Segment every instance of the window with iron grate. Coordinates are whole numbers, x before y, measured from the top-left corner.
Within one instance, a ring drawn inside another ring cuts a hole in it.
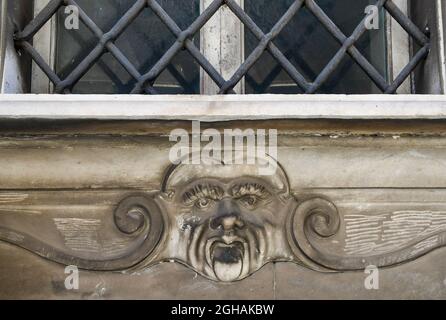
[[[135,68],[141,74],[151,69],[177,39],[156,15],[152,10],[146,9],[141,12],[115,40],[116,46]],[[81,22],[78,30],[65,28],[65,20],[68,16],[61,7],[57,15],[55,62],[55,69],[61,78],[66,78],[85,57],[94,49],[98,42],[98,38]],[[135,85],[137,80],[115,59],[111,53],[105,53],[72,88],[72,93],[129,93]],[[166,66],[156,79],[153,85],[158,94],[192,94],[200,92],[199,84],[200,68],[187,50],[180,50]],[[130,0],[77,0],[77,3],[99,28],[105,32],[111,29],[136,1]],[[199,15],[199,0],[190,1],[158,0],[160,5],[182,29],[187,28]],[[199,48],[199,37],[194,36],[192,40]]]
[[[430,38],[407,17],[407,2],[399,0],[185,0],[35,0],[35,19],[16,34],[16,46],[32,56],[34,62],[32,82],[32,92],[78,93],[83,94],[93,93],[197,94],[226,94],[235,93],[258,94],[271,93],[280,94],[319,93],[347,94],[406,93],[410,91],[409,75],[429,53]],[[66,28],[66,19],[72,12],[66,10],[67,6],[75,7],[79,13],[79,28]],[[370,22],[370,6],[377,8],[372,28]],[[409,55],[409,38],[415,44],[413,54]]]

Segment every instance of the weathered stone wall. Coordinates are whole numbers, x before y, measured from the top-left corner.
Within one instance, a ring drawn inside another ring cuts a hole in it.
[[[278,129],[278,172],[271,177],[258,176],[252,166],[221,167],[173,166],[169,160],[169,150],[175,143],[169,141],[169,133],[176,128],[190,129],[192,123],[185,121],[10,121],[3,121],[0,130],[0,263],[0,298],[224,298],[228,299],[359,298],[446,298],[445,240],[446,228],[446,152],[445,127],[442,121],[422,120],[279,120],[202,123],[202,128]],[[79,290],[66,290],[64,267],[69,264],[81,267]],[[379,267],[379,290],[367,290],[364,283],[368,275],[363,270],[371,264]],[[214,207],[200,201],[200,210],[190,207],[188,200],[201,200],[202,193],[212,194]],[[240,194],[257,193],[260,202],[242,204]]]

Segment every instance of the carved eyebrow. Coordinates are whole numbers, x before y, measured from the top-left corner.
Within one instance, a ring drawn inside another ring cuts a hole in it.
[[[187,205],[191,205],[195,203],[199,199],[205,199],[220,200],[224,194],[224,190],[220,187],[215,185],[207,184],[197,184],[183,193],[183,202]]]
[[[238,198],[242,197],[246,195],[254,195],[260,198],[261,199],[268,199],[271,195],[271,194],[266,188],[266,187],[258,183],[245,183],[241,184],[238,184],[234,185],[231,189],[231,193],[234,197]]]

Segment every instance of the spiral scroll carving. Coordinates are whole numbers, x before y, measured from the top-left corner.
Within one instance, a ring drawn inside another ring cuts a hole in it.
[[[428,252],[445,245],[446,241],[445,222],[446,218],[442,212],[421,212],[417,213],[409,212],[394,212],[368,216],[359,213],[354,215],[341,216],[334,204],[324,199],[314,198],[301,203],[292,215],[288,224],[288,238],[291,248],[300,261],[310,268],[323,271],[338,271],[361,270],[370,265],[381,267],[390,266],[414,259]],[[424,225],[418,222],[424,220]]]
[[[287,225],[288,229],[288,236],[291,247],[295,254],[304,264],[317,270],[324,271],[331,269],[329,264],[324,263],[324,256],[319,249],[317,244],[325,241],[339,233],[341,220],[336,206],[329,201],[321,198],[312,198],[299,204],[296,210],[290,217],[291,218]]]
[[[324,238],[330,237],[334,235],[339,231],[340,223],[340,218],[336,207],[331,203],[322,199],[312,199],[302,204],[298,209],[297,216],[304,218],[305,232],[308,236],[317,235]]]
[[[124,270],[132,267],[145,259],[152,253],[159,243],[164,231],[164,220],[160,209],[153,199],[145,195],[134,195],[126,198],[119,203],[114,211],[112,225],[106,222],[98,228],[97,232],[103,235],[101,239],[93,240],[102,242],[102,250],[93,253],[89,250],[85,250],[81,247],[74,251],[59,248],[44,240],[38,239],[24,232],[0,227],[0,239],[16,244],[46,258],[67,265],[75,265],[82,269],[111,271],[116,270]],[[77,227],[82,228],[82,224]]]
[[[120,202],[114,213],[114,220],[117,228],[122,232],[126,234],[133,234],[139,231],[145,227],[150,228],[151,216],[152,212],[158,210],[152,206],[154,205],[146,198],[142,196],[133,196],[128,198],[127,198]]]

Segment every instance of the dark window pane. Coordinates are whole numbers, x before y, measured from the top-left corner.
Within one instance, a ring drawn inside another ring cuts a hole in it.
[[[335,55],[341,46],[337,41],[312,14],[304,6],[274,41],[276,45],[299,71],[305,76],[308,81],[314,81],[319,74]],[[281,93],[288,94],[303,92],[290,78],[275,59],[267,51],[246,75],[246,93]],[[381,93],[357,64],[347,55],[328,80],[317,93],[361,94],[370,93]],[[365,16],[365,8],[377,1],[363,0],[317,0],[316,2],[335,23],[348,38]],[[268,33],[294,1],[290,0],[245,0],[245,10],[264,32]],[[355,45],[386,79],[386,46],[384,14],[381,13],[379,30],[368,30]],[[248,56],[259,43],[252,33],[245,31],[245,51]]]
[[[115,43],[141,74],[147,73],[176,40],[170,31],[150,9],[146,8],[125,30]],[[131,76],[111,54],[107,53],[86,73],[73,89],[73,93],[130,93],[136,81]],[[84,24],[80,23],[80,30],[66,30],[64,26],[65,13],[62,8],[58,14],[58,25],[56,59],[56,71],[64,79],[89,53],[97,45],[98,40]],[[154,85],[155,89],[160,93],[179,94],[199,94],[199,66],[187,51],[181,51],[172,61],[163,73],[159,76]],[[113,26],[135,2],[135,0],[77,0],[78,4],[101,29],[104,33],[110,30]],[[178,25],[183,29],[187,28],[199,15],[199,0],[158,0],[159,3]]]

